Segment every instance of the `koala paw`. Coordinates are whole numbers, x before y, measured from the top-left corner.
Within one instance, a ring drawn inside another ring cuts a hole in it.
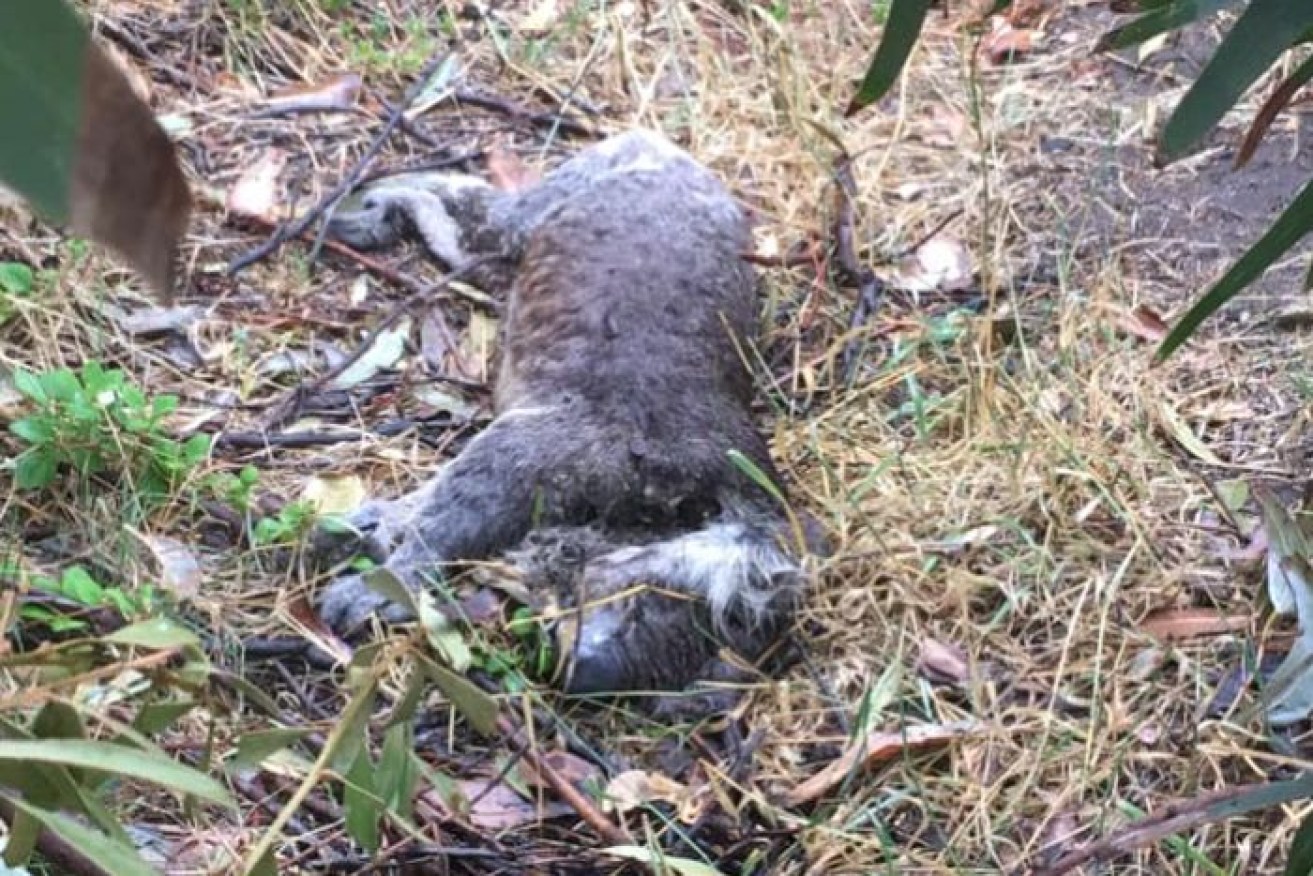
[[[328,586],[321,596],[319,602],[319,616],[334,633],[345,638],[362,628],[372,616],[377,615],[384,623],[400,623],[414,619],[413,615],[407,607],[394,602],[366,585],[361,575],[351,574],[338,579]]]

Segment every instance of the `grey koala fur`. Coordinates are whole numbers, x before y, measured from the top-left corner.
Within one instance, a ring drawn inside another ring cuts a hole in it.
[[[698,679],[727,677],[718,653],[722,642],[750,660],[757,659],[791,619],[802,580],[799,546],[785,509],[732,461],[730,450],[743,454],[776,485],[783,485],[750,412],[754,384],[742,358],[759,334],[755,273],[741,255],[752,246],[746,216],[714,174],[660,135],[639,129],[609,139],[579,153],[529,189],[505,193],[474,177],[450,174],[392,178],[365,191],[358,208],[338,210],[328,234],[355,247],[390,245],[413,227],[438,259],[454,270],[475,265],[474,280],[493,293],[508,290],[494,394],[495,419],[431,480],[398,501],[370,503],[352,522],[367,535],[366,549],[410,588],[443,565],[501,557],[519,564],[531,586],[573,588],[582,603],[564,688],[581,693],[682,689]],[[344,634],[376,612],[389,621],[403,614],[352,574],[331,584],[321,599],[321,616]],[[640,584],[650,587],[624,599],[606,599]]]

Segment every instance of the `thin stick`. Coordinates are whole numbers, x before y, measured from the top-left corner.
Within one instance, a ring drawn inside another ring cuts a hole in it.
[[[289,239],[301,236],[330,208],[355,188],[392,133],[400,124],[405,111],[425,88],[446,59],[447,54],[443,53],[429,62],[403,98],[393,109],[385,124],[347,176],[307,212],[297,219],[283,225],[264,243],[233,260],[228,269],[229,276],[234,276],[249,266],[271,254]]]

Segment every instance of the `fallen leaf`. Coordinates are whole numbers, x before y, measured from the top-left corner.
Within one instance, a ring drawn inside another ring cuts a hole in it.
[[[344,665],[349,664],[353,653],[351,647],[334,633],[322,620],[311,604],[306,594],[303,590],[288,599],[286,606],[287,614],[304,629],[309,638],[322,649]]]
[[[359,385],[372,377],[380,371],[393,367],[400,361],[405,352],[406,342],[411,332],[411,323],[409,319],[404,319],[391,329],[381,332],[365,352],[331,382],[332,387],[336,389],[348,389]]]
[[[985,725],[972,719],[944,725],[919,725],[892,732],[874,731],[848,748],[841,756],[816,774],[797,785],[783,795],[784,806],[795,807],[816,800],[843,782],[856,771],[870,768],[889,761],[907,752],[944,747],[954,741],[984,733]]]
[[[970,128],[970,120],[966,115],[941,104],[935,104],[930,108],[926,122],[918,126],[918,138],[928,146],[943,148],[954,148],[959,145],[963,137]]]
[[[462,353],[465,361],[473,366],[477,379],[486,380],[489,376],[497,332],[497,319],[478,311],[473,311],[470,316],[470,322],[462,342]]]
[[[959,239],[949,236],[938,236],[921,245],[910,259],[905,259],[894,273],[890,282],[900,290],[914,293],[936,291],[945,292],[962,291],[970,288],[973,282],[973,274],[970,256],[965,246]]]
[[[1221,466],[1225,464],[1202,442],[1174,408],[1168,402],[1164,401],[1158,405],[1158,411],[1164,427],[1180,446],[1197,459],[1211,465]]]
[[[647,864],[653,867],[655,872],[669,872],[681,876],[726,876],[721,870],[702,862],[655,852],[649,847],[635,846],[614,846],[601,850],[608,854]]]
[[[499,144],[490,151],[487,161],[489,178],[493,186],[503,191],[515,191],[531,187],[542,180],[541,174],[525,165],[518,154]]]
[[[301,497],[313,507],[317,514],[346,514],[359,508],[367,499],[367,490],[362,478],[357,475],[345,476],[314,476],[307,482]]]
[[[948,644],[932,638],[921,641],[920,654],[917,664],[918,671],[932,681],[940,681],[952,683],[963,683],[970,677],[970,668],[966,653],[960,646]]]
[[[1128,313],[1121,315],[1117,321],[1118,326],[1128,334],[1152,342],[1159,342],[1168,335],[1169,328],[1165,322],[1156,312],[1144,305],[1140,305]]]
[[[982,48],[991,64],[999,65],[1015,60],[1032,50],[1034,31],[1014,27],[1004,19],[995,19],[995,26],[982,42]]]
[[[522,34],[528,36],[539,36],[547,34],[559,18],[559,0],[540,0],[520,22],[517,29]]]
[[[1286,726],[1305,719],[1313,710],[1313,574],[1309,564],[1311,540],[1300,524],[1269,490],[1256,488],[1254,492],[1259,504],[1264,527],[1269,537],[1267,580],[1268,594],[1275,610],[1281,614],[1295,613],[1300,631],[1285,659],[1264,688],[1257,707],[1265,711],[1272,726]]]
[[[234,214],[276,222],[280,217],[277,179],[287,164],[288,155],[280,149],[271,148],[266,150],[258,160],[243,171],[229,192],[226,201],[226,208]]]
[[[604,793],[603,804],[604,811],[624,813],[653,802],[664,802],[678,807],[689,799],[692,793],[688,787],[663,775],[639,770],[629,770],[619,774],[609,782]]]
[[[265,114],[343,110],[353,109],[362,84],[361,76],[353,73],[341,73],[322,83],[291,87],[279,91],[265,100]]]
[[[1156,638],[1166,640],[1177,640],[1247,631],[1252,621],[1251,616],[1240,614],[1225,614],[1213,609],[1169,609],[1151,613],[1139,626],[1141,631]]]
[[[441,308],[433,307],[427,310],[420,324],[420,348],[422,360],[434,374],[445,374],[448,368],[447,357],[453,351],[456,337],[446,322]]]
[[[525,799],[506,783],[493,778],[477,780],[460,780],[455,783],[464,800],[456,804],[475,827],[490,830],[502,830],[568,814],[573,811],[568,804],[557,801],[532,802]],[[443,808],[452,809],[452,804],[444,802]]]
[[[580,757],[562,750],[553,750],[538,754],[538,760],[543,763],[569,784],[579,787],[585,783],[600,779],[600,770],[595,765]],[[552,785],[540,776],[534,766],[526,760],[522,760],[516,767],[517,772],[526,785],[551,790]]]

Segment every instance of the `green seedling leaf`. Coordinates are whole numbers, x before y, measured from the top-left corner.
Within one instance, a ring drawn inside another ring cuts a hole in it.
[[[374,787],[388,808],[404,819],[410,819],[413,809],[414,792],[419,777],[413,745],[413,733],[410,723],[398,723],[391,726],[386,733],[374,777]]]
[[[46,741],[0,740],[0,760],[23,761],[58,764],[68,767],[82,767],[110,772],[151,782],[176,791],[227,806],[232,806],[232,800],[223,785],[202,773],[167,758],[140,750],[110,743],[84,740],[60,740]]]
[[[1248,88],[1287,50],[1294,46],[1313,25],[1313,4],[1300,0],[1251,0],[1204,69],[1175,109],[1161,135],[1155,160],[1160,167],[1183,156],[1207,134],[1236,103]]]
[[[77,233],[115,249],[165,298],[172,296],[176,247],[187,226],[191,205],[189,190],[173,145],[145,103],[133,91],[125,76],[91,39],[86,25],[64,0],[6,0],[0,20],[0,117],[10,121],[0,142],[0,180],[30,202],[53,223],[69,223]]]
[[[164,731],[185,714],[198,706],[194,700],[158,702],[143,704],[134,719],[132,726],[135,731],[145,736],[154,736]]]
[[[368,571],[362,575],[362,581],[367,587],[401,606],[405,606],[413,616],[419,617],[420,611],[415,594],[393,573],[384,567],[378,567]]]
[[[237,751],[229,762],[230,768],[237,770],[257,769],[270,756],[289,747],[303,739],[313,731],[309,728],[277,728],[269,730],[251,732],[242,735],[237,744]]]
[[[375,792],[373,771],[366,752],[362,748],[344,779],[343,805],[346,826],[349,834],[361,847],[371,854],[379,848],[380,830],[379,821],[383,811],[382,801]]]
[[[457,672],[465,672],[473,664],[473,654],[462,632],[438,608],[431,592],[425,591],[418,594],[416,598],[419,609],[419,619],[430,645],[442,658],[448,666]]]
[[[715,867],[696,860],[665,855],[644,846],[630,845],[632,846],[613,846],[602,850],[606,853],[614,856],[647,864],[661,872],[668,872],[683,876],[726,876],[723,872]]]
[[[1313,229],[1313,180],[1299,194],[1257,243],[1246,252],[1227,272],[1172,328],[1155,353],[1155,362],[1162,363],[1194,333],[1202,322],[1260,276],[1274,263]]]
[[[1284,872],[1284,876],[1308,876],[1313,873],[1313,814],[1305,816],[1293,839]]]
[[[57,471],[57,462],[53,455],[42,448],[33,448],[23,453],[16,461],[14,479],[17,487],[24,490],[44,488],[54,481]]]
[[[112,838],[82,824],[63,814],[35,806],[19,798],[9,797],[8,802],[18,810],[37,821],[112,876],[157,876],[156,872],[142,859],[130,843]]]
[[[1177,0],[1156,5],[1152,11],[1103,35],[1095,46],[1095,52],[1121,49],[1143,43],[1159,35],[1179,28],[1235,4],[1239,0]]]
[[[893,0],[878,48],[858,90],[845,111],[845,115],[850,117],[883,97],[892,86],[901,72],[918,38],[931,4],[929,0]]]
[[[112,643],[137,646],[158,650],[177,648],[201,649],[201,641],[195,633],[168,618],[160,617],[139,622],[123,628],[103,637],[103,641]]]
[[[498,707],[494,699],[463,676],[426,658],[420,657],[427,675],[476,731],[484,735],[491,735],[495,732]]]
[[[14,262],[0,262],[0,292],[10,295],[21,296],[30,294],[34,287],[34,273],[28,265]]]

